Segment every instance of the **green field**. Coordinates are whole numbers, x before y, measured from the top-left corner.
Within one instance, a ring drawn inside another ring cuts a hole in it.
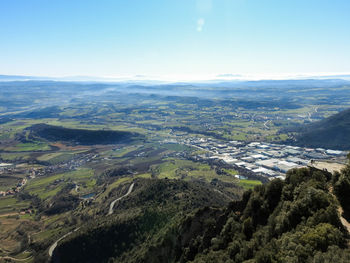
[[[21,152],[38,151],[46,151],[51,149],[49,145],[47,143],[43,143],[37,142],[39,143],[20,143],[16,145],[13,147],[7,148],[8,151]]]
[[[209,165],[201,163],[188,160],[169,159],[162,163],[163,164],[153,166],[151,170],[156,177],[162,179],[160,178],[177,179],[200,179],[205,181],[210,182],[214,179],[217,179],[224,182],[235,183],[238,181],[234,176],[237,172],[231,169],[226,171],[228,175],[221,175],[217,174],[215,170],[210,167]]]
[[[17,159],[28,159],[30,157],[30,153],[19,153],[15,152],[17,153],[1,153],[0,156],[3,160],[10,161],[15,161]]]
[[[16,197],[12,196],[8,196],[4,197],[0,197],[0,214],[9,213],[18,212],[23,208],[27,208],[29,204],[29,202],[25,201],[18,201],[18,199]]]
[[[239,181],[239,185],[246,189],[253,189],[255,186],[263,184],[260,181],[256,180],[248,180],[242,179]]]
[[[81,168],[74,171],[65,173],[59,174],[43,177],[39,177],[29,181],[29,182],[25,188],[26,192],[27,191],[31,194],[38,195],[41,199],[45,199],[54,196],[57,192],[61,190],[66,183],[71,182],[75,182],[79,184],[83,184],[85,187],[82,186],[81,189],[87,191],[93,188],[96,182],[92,178],[94,174],[93,170],[88,168]]]
[[[50,164],[56,164],[68,161],[74,157],[74,153],[70,152],[57,152],[55,153],[51,153],[43,155],[37,158],[40,161],[45,161],[49,163]]]

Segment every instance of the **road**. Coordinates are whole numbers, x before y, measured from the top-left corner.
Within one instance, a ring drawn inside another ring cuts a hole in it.
[[[264,125],[266,129],[268,129],[270,128],[266,125],[270,122],[272,121],[270,120],[268,120],[265,122],[264,122],[263,126]]]
[[[349,234],[350,232],[350,224],[343,216],[344,211],[343,210],[342,206],[339,204],[337,211],[338,211],[339,217],[342,224],[346,229],[348,232]],[[334,193],[333,192],[333,188],[332,185],[329,189],[329,191],[333,197],[337,200],[338,200]],[[350,241],[348,241],[349,246],[350,245]]]
[[[49,251],[49,253],[48,251],[50,257],[52,257],[54,251],[58,244],[58,242],[59,242],[74,232],[78,230],[79,230],[80,226],[79,228],[77,228],[72,231],[67,233],[57,240],[50,246]]]
[[[308,120],[311,122],[312,122],[311,116],[312,118],[312,112],[308,112],[307,115]],[[314,110],[315,114],[316,113],[318,112],[318,108],[317,106]]]
[[[48,252],[50,257],[52,257],[53,253],[57,246],[59,242],[79,229],[80,228],[76,228],[76,229],[72,231],[67,233],[54,242],[50,247]],[[124,198],[129,195],[132,191],[134,186],[134,183],[132,183],[129,188],[126,194],[121,197],[120,197],[115,200],[111,202],[109,209],[108,215],[112,214],[113,213],[113,209],[116,202]]]
[[[310,111],[309,113],[308,111],[308,119],[311,123],[312,122],[311,115]]]
[[[78,182],[73,181],[73,182],[75,185],[75,190],[77,194],[79,190],[79,187],[77,183]]]
[[[109,209],[108,215],[111,215],[113,213],[113,209],[116,202],[119,201],[127,196],[132,192],[134,185],[134,183],[132,183],[129,188],[126,194],[121,197],[120,197],[115,200],[111,202]]]
[[[340,206],[338,207],[338,211],[340,218],[341,222],[346,229],[347,229],[348,233],[350,233],[350,223],[342,216],[344,212],[342,207]]]
[[[0,257],[0,260],[4,259],[4,260],[19,261],[26,261],[31,259],[32,257],[33,256],[26,257],[28,258],[19,259],[8,256],[3,256],[5,257]]]

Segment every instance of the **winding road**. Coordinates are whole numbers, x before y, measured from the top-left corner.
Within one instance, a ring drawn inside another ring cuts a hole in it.
[[[268,123],[272,121],[270,120],[268,120],[265,122],[264,122],[263,126],[264,125],[266,129],[270,129],[269,126],[267,126]]]
[[[72,231],[67,233],[60,238],[50,246],[49,251],[49,256],[52,257],[53,253],[53,252],[57,246],[59,241],[63,240],[63,239],[71,234],[76,231],[79,230],[80,226],[79,228],[77,228]]]
[[[126,194],[121,197],[117,198],[116,200],[112,201],[109,208],[108,215],[114,214],[113,213],[113,209],[116,202],[119,201],[127,196],[132,192],[134,185],[134,183],[132,183],[129,188]]]
[[[74,230],[67,233],[54,242],[50,247],[48,253],[50,258],[51,256],[52,258],[53,253],[57,246],[59,242],[76,231],[79,230],[80,227],[75,229]],[[116,202],[124,198],[129,195],[132,191],[134,186],[134,183],[132,183],[129,188],[126,194],[122,196],[111,202],[109,209],[108,215],[114,214],[113,213],[113,209]]]

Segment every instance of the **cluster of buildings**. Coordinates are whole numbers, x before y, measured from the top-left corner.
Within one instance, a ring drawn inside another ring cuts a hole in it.
[[[34,168],[26,169],[28,168],[23,168],[23,164],[19,165],[12,163],[0,163],[0,174],[24,174],[25,176],[17,185],[5,191],[0,191],[0,196],[14,195],[16,193],[20,192],[25,185],[27,184],[28,180],[32,179],[38,176],[44,176],[42,175],[61,173],[73,170],[98,157],[98,154],[89,153],[87,154],[78,155],[73,159],[63,163],[38,168]]]
[[[10,163],[0,163],[0,174],[1,174],[9,170],[10,169],[14,168],[15,166],[14,164]]]
[[[6,191],[0,191],[0,196],[3,196],[12,195],[20,191],[26,184],[28,180],[27,178],[23,178],[15,187]]]
[[[35,168],[27,169],[23,169],[22,167],[18,167],[17,168],[15,164],[10,164],[6,166],[6,169],[2,170],[0,173],[15,174],[25,174],[25,177],[20,180],[14,187],[5,191],[0,191],[0,196],[14,195],[16,193],[20,192],[26,184],[27,184],[28,180],[35,178],[36,176],[42,169],[33,169]]]
[[[329,159],[343,157],[347,154],[342,151],[330,150],[319,148],[315,149],[269,143],[255,142],[248,143],[236,141],[225,142],[212,138],[188,137],[183,139],[177,139],[177,143],[182,143],[202,150],[205,152],[197,157],[201,159],[216,159],[221,160],[228,164],[244,169],[258,175],[266,177],[270,179],[277,178],[285,178],[285,174],[288,170],[307,166],[311,160],[324,159]]]

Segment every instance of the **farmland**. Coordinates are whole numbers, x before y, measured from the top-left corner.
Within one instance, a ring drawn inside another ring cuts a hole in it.
[[[262,91],[257,88],[199,86],[195,87],[179,86],[154,87],[130,86],[126,91],[123,85],[102,84],[98,87],[85,84],[78,87],[80,95],[74,94],[62,84],[59,88],[49,83],[40,88],[33,88],[33,83],[0,83],[0,88],[7,92],[13,103],[8,103],[4,96],[0,96],[4,106],[0,110],[0,118],[5,118],[0,128],[0,156],[2,165],[0,179],[0,235],[7,242],[0,242],[0,256],[13,256],[17,258],[28,258],[28,263],[43,255],[35,255],[37,248],[45,254],[48,247],[56,239],[88,221],[105,214],[111,201],[124,194],[132,182],[137,182],[136,189],[156,180],[191,183],[212,189],[215,197],[233,200],[242,196],[244,190],[251,189],[274,178],[282,178],[284,172],[266,169],[259,165],[265,161],[259,158],[276,155],[281,169],[292,160],[307,162],[311,157],[304,156],[304,149],[288,148],[287,144],[293,139],[294,134],[288,129],[293,126],[310,123],[349,107],[349,86],[343,84],[305,89],[298,86],[300,92],[296,94],[290,86],[274,87]],[[309,149],[308,154],[328,159],[335,158],[332,154]],[[23,93],[25,97],[10,96],[15,89],[29,90],[33,93]],[[131,214],[137,214],[138,208],[129,208]],[[344,160],[344,153],[336,156],[340,161]],[[341,93],[343,97],[334,97],[332,92]],[[25,237],[18,235],[24,231],[29,236]],[[45,91],[50,86],[50,97]]]

